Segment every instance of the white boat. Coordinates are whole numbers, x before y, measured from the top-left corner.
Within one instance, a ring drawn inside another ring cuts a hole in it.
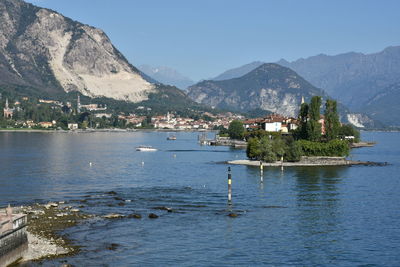
[[[176,140],[177,139],[176,136],[172,135],[174,136],[171,136],[167,137],[167,140]]]
[[[135,148],[137,149],[135,150],[145,152],[157,151],[157,149],[152,147],[153,146],[143,146],[144,145]]]

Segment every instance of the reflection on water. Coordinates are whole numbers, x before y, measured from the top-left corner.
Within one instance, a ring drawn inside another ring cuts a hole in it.
[[[397,249],[400,245],[399,207],[400,199],[398,192],[400,185],[398,177],[400,152],[398,133],[372,133],[379,145],[352,151],[354,159],[389,162],[394,164],[384,167],[312,167],[264,168],[262,179],[259,167],[232,166],[232,204],[227,202],[227,165],[219,163],[245,157],[245,151],[223,147],[200,146],[197,142],[198,133],[175,133],[177,141],[166,141],[169,132],[133,132],[128,133],[90,133],[86,134],[0,133],[0,205],[17,204],[54,200],[67,200],[72,205],[79,205],[84,211],[99,215],[114,213],[128,214],[140,213],[143,219],[104,220],[100,218],[90,220],[66,231],[77,243],[85,245],[81,254],[70,258],[45,261],[42,266],[59,266],[64,259],[77,266],[135,266],[196,265],[217,266],[236,265],[251,266],[264,265],[287,266],[361,265],[372,264],[395,266],[400,259]],[[157,148],[158,152],[146,153],[135,151],[135,146],[150,145]],[[151,212],[161,216],[155,221],[146,217]],[[112,243],[118,244],[117,249],[111,251],[106,248]],[[239,216],[234,218],[226,216],[232,211]],[[112,190],[118,195],[106,194]]]
[[[340,235],[340,227],[341,222],[340,209],[340,194],[338,187],[348,168],[344,167],[322,167],[311,168],[302,167],[295,170],[297,201],[297,214],[298,220],[297,225],[299,233],[301,233],[305,256],[308,260],[310,264],[320,262],[327,255],[336,255],[338,251],[335,245],[332,246]],[[323,254],[317,251],[323,250]]]

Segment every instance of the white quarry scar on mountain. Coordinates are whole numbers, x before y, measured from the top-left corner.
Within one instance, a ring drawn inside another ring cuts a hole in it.
[[[347,118],[350,123],[355,126],[360,128],[364,128],[365,127],[362,122],[363,122],[363,119],[361,114],[347,114]]]
[[[121,100],[128,100],[134,102],[142,101],[147,99],[148,93],[154,90],[154,85],[146,81],[137,73],[132,70],[127,63],[120,59],[114,54],[107,50],[105,46],[109,40],[104,40],[104,37],[97,33],[98,30],[83,25],[85,32],[95,43],[96,49],[100,50],[101,66],[97,69],[95,63],[93,68],[89,62],[73,62],[72,67],[65,63],[67,49],[70,44],[72,36],[72,32],[66,32],[61,28],[48,32],[48,36],[50,40],[47,41],[50,54],[51,55],[49,64],[53,71],[56,78],[59,82],[66,92],[73,90],[79,90],[83,95],[94,96],[103,96]],[[61,16],[57,14],[44,14],[49,12],[38,11],[38,15],[41,23],[48,24],[47,20],[60,19]],[[112,66],[118,71],[112,71],[106,66]],[[79,41],[75,40],[75,45]]]

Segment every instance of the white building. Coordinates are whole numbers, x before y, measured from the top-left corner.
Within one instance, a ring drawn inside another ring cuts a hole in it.
[[[68,123],[68,127],[70,130],[74,130],[78,129],[78,124],[76,123]]]

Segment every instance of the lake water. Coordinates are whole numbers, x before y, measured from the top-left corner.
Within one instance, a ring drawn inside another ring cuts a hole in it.
[[[166,132],[132,132],[123,133],[0,133],[0,206],[66,200],[71,202],[86,199],[84,211],[100,215],[114,212],[123,214],[140,213],[144,218],[115,220],[93,219],[65,231],[76,243],[84,246],[80,254],[72,257],[42,262],[42,266],[59,266],[63,259],[77,266],[288,266],[398,266],[400,261],[400,133],[366,132],[362,134],[364,140],[379,142],[375,147],[353,149],[352,159],[389,162],[390,166],[317,167],[266,168],[261,183],[259,168],[232,165],[233,193],[232,207],[227,202],[227,166],[223,161],[245,158],[245,151],[222,147],[200,146],[197,142],[198,133],[176,133],[177,141],[166,141]],[[134,147],[144,144],[159,148],[157,152],[137,152]],[[118,206],[119,201],[104,193],[112,190],[125,200],[125,206]],[[174,212],[152,209],[158,206],[171,207]],[[106,249],[112,242],[119,245],[115,251]],[[152,212],[159,215],[158,220],[146,218]],[[230,210],[238,214],[237,218],[227,217]]]

